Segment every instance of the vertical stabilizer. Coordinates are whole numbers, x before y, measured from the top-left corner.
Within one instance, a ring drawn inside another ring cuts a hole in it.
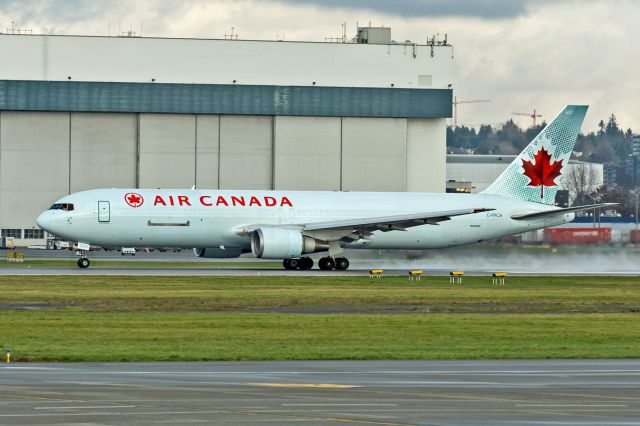
[[[516,158],[498,178],[482,193],[499,195],[529,201],[553,205],[558,188],[568,169],[567,166],[588,107],[581,105],[568,105],[548,124]]]

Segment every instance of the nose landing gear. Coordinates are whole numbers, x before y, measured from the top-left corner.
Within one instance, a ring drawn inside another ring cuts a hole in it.
[[[84,269],[88,268],[90,264],[90,262],[87,256],[87,253],[90,249],[90,245],[86,243],[84,243],[78,242],[78,248],[75,254],[79,256],[77,263],[77,264],[79,268]]]

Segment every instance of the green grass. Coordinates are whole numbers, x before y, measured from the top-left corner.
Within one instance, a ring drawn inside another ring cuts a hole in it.
[[[0,277],[0,348],[10,348],[15,359],[26,361],[87,361],[317,359],[455,359],[500,358],[634,358],[640,356],[640,277],[509,277],[505,287],[491,287],[490,277],[465,277],[463,285],[449,286],[447,277],[427,277],[419,284],[410,283],[405,277],[385,277],[380,280],[357,277],[16,277]]]

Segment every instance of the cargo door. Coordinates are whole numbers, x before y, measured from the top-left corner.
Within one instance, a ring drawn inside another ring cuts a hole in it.
[[[110,222],[110,205],[109,201],[98,201],[98,222],[102,223],[106,223]]]

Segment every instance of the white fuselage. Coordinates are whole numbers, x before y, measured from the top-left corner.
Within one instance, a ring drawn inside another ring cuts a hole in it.
[[[251,247],[250,236],[244,231],[258,226],[289,227],[301,226],[310,223],[473,208],[494,210],[454,217],[435,225],[424,225],[408,228],[404,231],[374,232],[372,236],[345,244],[345,248],[391,249],[427,249],[462,245],[557,225],[572,221],[574,213],[560,214],[534,220],[515,220],[510,217],[514,214],[550,210],[555,207],[495,195],[473,194],[343,192],[199,190],[101,189],[81,192],[64,197],[56,203],[73,204],[73,210],[47,210],[38,217],[39,226],[63,239],[102,246],[173,247],[236,247],[246,249]],[[128,194],[134,194],[132,203],[124,199]]]

